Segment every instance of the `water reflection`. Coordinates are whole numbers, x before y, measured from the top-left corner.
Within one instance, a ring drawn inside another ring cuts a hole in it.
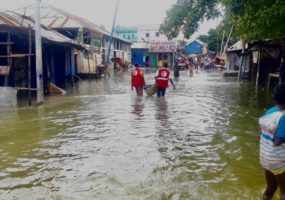
[[[166,125],[167,124],[168,114],[168,104],[166,99],[165,98],[167,98],[167,97],[163,98],[158,98],[156,99],[155,104],[156,107],[155,108],[156,112],[155,117],[155,119],[161,122],[165,122],[163,123],[162,124],[162,125]]]
[[[131,105],[132,109],[132,113],[135,114],[136,118],[135,116],[135,120],[139,120],[144,116],[143,111],[145,102],[144,101],[142,96],[137,96],[135,97],[134,97],[132,101],[133,101]]]

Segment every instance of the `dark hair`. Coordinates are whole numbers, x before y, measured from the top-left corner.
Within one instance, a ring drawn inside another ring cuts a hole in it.
[[[139,64],[137,63],[133,64],[136,66],[134,67],[139,67]]]
[[[167,68],[168,67],[168,63],[164,63],[163,66],[163,67]]]
[[[280,105],[284,105],[285,107],[285,83],[283,83],[278,85],[277,85],[275,89],[274,88],[273,99],[275,100],[276,104]]]

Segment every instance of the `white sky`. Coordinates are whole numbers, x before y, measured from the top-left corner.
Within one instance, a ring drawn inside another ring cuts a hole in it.
[[[158,24],[162,23],[167,11],[177,0],[120,0],[117,16],[116,24],[124,26],[133,26],[145,24]],[[42,2],[49,4],[86,19],[98,25],[103,25],[109,30],[111,30],[114,13],[117,0],[42,0]],[[35,0],[0,0],[0,4],[2,9],[9,10],[13,10],[35,3]],[[215,20],[213,21],[205,22],[200,26],[200,30],[195,34],[191,37],[194,38],[201,34],[206,34],[210,28],[215,28],[220,20]]]

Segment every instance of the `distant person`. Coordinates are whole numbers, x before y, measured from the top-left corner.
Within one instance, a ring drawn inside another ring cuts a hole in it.
[[[158,97],[164,97],[166,92],[166,90],[168,86],[168,81],[170,80],[173,85],[172,79],[170,77],[170,70],[166,67],[168,67],[168,64],[166,63],[164,63],[163,66],[159,66],[159,70],[158,68],[156,75],[155,79],[156,78],[157,96]]]
[[[147,59],[145,63],[146,68],[147,67],[150,67],[151,64],[150,59]]]
[[[177,78],[180,76],[179,70],[179,66],[178,61],[177,59],[174,64],[174,77]]]
[[[191,78],[193,75],[193,64],[189,63],[188,65],[189,75]]]
[[[285,200],[285,85],[284,83],[279,85],[275,88],[273,98],[275,101],[275,107],[267,110],[264,114],[259,120],[260,130],[260,162],[265,171],[265,177],[267,186],[265,191],[263,195],[263,200],[271,200],[278,187],[279,187],[281,194],[280,200]]]
[[[143,87],[145,83],[144,75],[141,69],[137,63],[136,62],[135,67],[132,68],[131,73],[131,89],[135,88],[136,92],[138,96],[142,96],[143,94]]]

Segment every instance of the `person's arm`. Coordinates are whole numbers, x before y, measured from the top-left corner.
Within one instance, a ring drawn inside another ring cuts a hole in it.
[[[274,137],[274,144],[275,146],[279,146],[283,143],[282,139],[278,138],[279,137]]]
[[[285,115],[283,115],[280,119],[278,123],[278,126],[274,135],[274,145],[277,146],[278,146],[285,142]]]
[[[155,81],[157,79],[159,72],[159,70],[157,70],[155,77]]]

